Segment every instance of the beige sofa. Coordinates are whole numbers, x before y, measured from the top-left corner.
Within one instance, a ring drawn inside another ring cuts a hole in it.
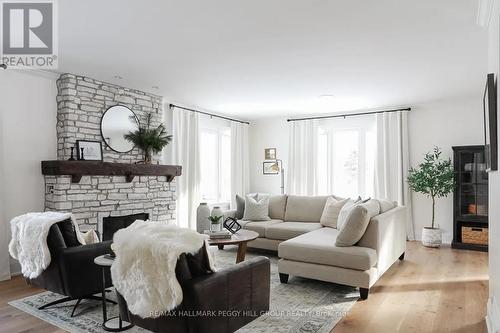
[[[337,229],[322,226],[319,222],[328,196],[297,196],[277,195],[270,198],[269,209],[270,221],[252,221],[238,220],[244,229],[256,231],[260,237],[249,243],[249,247],[278,251],[279,260],[278,267],[281,283],[288,283],[288,275],[293,275],[330,282],[359,287],[361,298],[366,299],[370,288],[391,265],[398,259],[403,259],[406,246],[406,207],[398,207],[386,201],[380,201],[381,213],[372,218],[364,235],[355,246],[345,247],[339,247],[334,244],[338,233]]]

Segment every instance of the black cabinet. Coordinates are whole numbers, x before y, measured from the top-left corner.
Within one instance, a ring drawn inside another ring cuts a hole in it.
[[[453,146],[454,156],[454,167],[456,180],[456,184],[454,194],[453,240],[452,245],[453,248],[487,251],[488,247],[487,243],[488,233],[488,175],[485,161],[484,146]]]

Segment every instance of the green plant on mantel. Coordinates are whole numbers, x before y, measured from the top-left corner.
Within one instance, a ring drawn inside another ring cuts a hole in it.
[[[441,197],[445,197],[453,191],[455,185],[454,176],[454,172],[450,158],[446,159],[441,159],[441,148],[435,147],[432,152],[425,153],[424,161],[419,164],[418,168],[410,168],[407,180],[411,189],[416,192],[424,194],[432,198],[432,221],[431,228],[434,229],[435,215],[435,199]]]
[[[147,164],[151,163],[152,155],[161,152],[163,148],[169,144],[172,139],[172,135],[169,135],[166,130],[164,125],[162,124],[155,128],[150,127],[153,114],[151,112],[146,114],[144,124],[146,125],[141,125],[139,121],[138,128],[134,131],[124,135],[124,138],[142,150],[144,154],[144,158],[143,162]]]
[[[223,216],[209,216],[208,219],[211,223],[212,224],[218,224],[220,223]]]

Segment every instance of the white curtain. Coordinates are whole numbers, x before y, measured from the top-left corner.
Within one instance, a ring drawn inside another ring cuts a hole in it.
[[[249,161],[248,138],[248,125],[246,124],[232,121],[231,124],[231,205],[233,209],[236,208],[236,202],[235,198],[236,194],[243,196],[247,194],[249,189]]]
[[[411,192],[406,181],[409,167],[408,122],[408,116],[407,111],[392,112],[380,113],[376,115],[376,134],[377,140],[376,144],[375,175],[374,193],[376,198],[385,199],[389,199],[407,207],[407,237],[410,241],[414,239],[414,229],[411,212]]]
[[[196,230],[196,210],[199,204],[200,178],[199,130],[199,120],[198,113],[172,107],[173,117],[173,139],[172,144],[173,148],[172,155],[172,159],[174,164],[182,166],[182,175],[176,178],[177,205],[176,203],[177,223],[178,226]]]
[[[317,155],[318,151],[317,147],[319,130],[318,120],[306,120],[304,121],[293,121],[289,123],[289,163],[288,182],[287,180],[288,188],[287,193],[297,195],[316,195],[318,191],[317,162]]]

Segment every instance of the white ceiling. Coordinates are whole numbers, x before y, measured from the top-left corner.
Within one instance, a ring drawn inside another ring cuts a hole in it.
[[[245,119],[252,119],[265,116],[302,115],[391,106],[409,106],[418,103],[480,95],[483,89],[487,50],[487,30],[476,25],[477,0],[248,0],[244,1],[226,0],[173,1],[157,0],[65,0],[59,2],[59,71],[83,74],[102,80],[163,95],[167,100]],[[318,98],[325,95],[335,95],[330,98]]]

